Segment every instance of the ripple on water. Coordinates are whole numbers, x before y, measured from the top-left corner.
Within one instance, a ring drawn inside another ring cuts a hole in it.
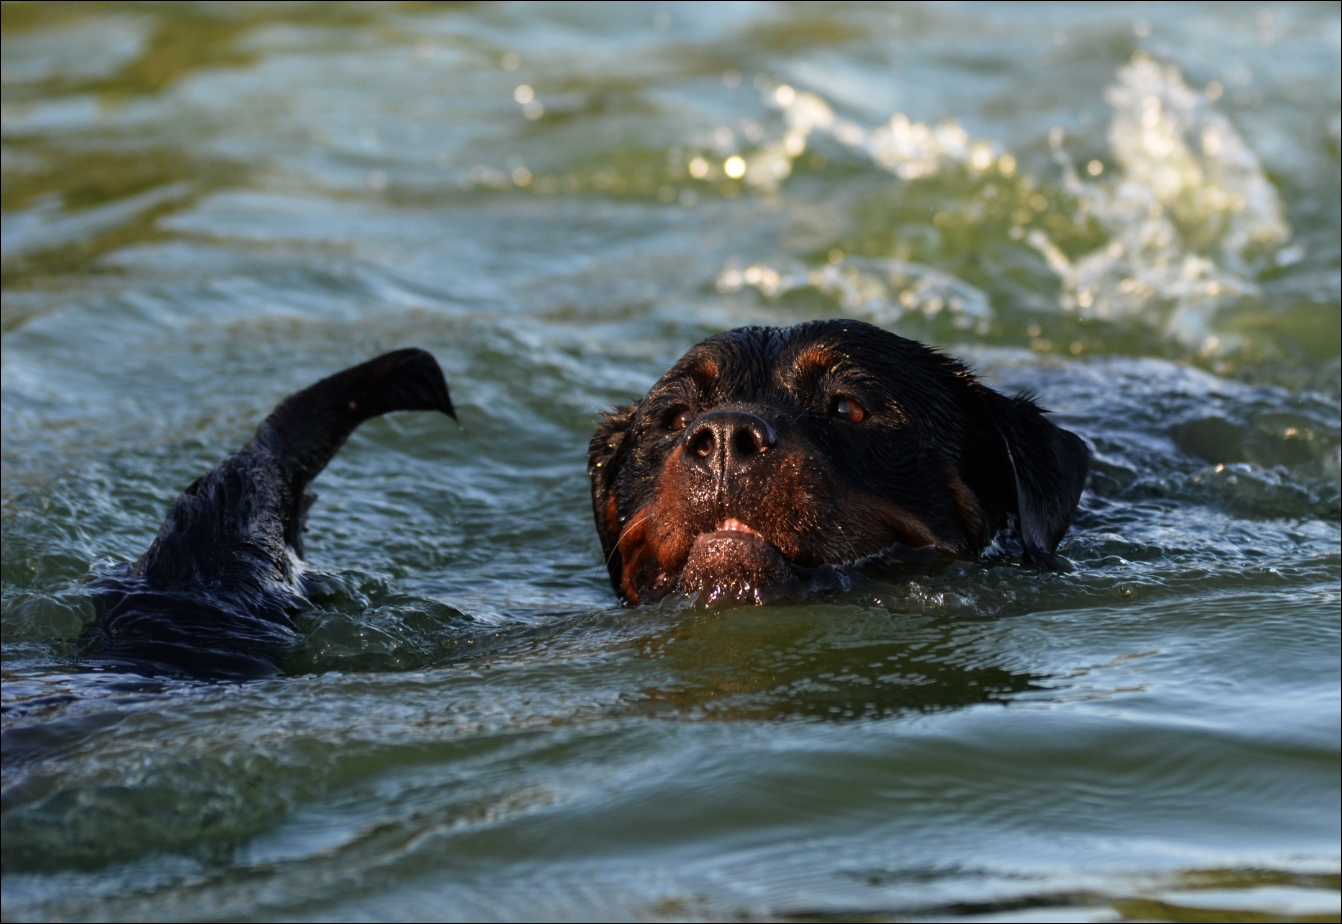
[[[659,917],[1338,917],[1339,511],[1337,8],[1326,6],[1220,7],[1101,7],[719,7],[706,11],[548,5],[526,7],[168,6],[127,10],[6,4],[3,88],[3,688],[0,692],[3,914],[12,918],[385,917]],[[843,595],[764,609],[615,606],[600,559],[582,467],[597,411],[634,398],[699,338],[742,323],[794,323],[814,317],[862,317],[965,356],[997,388],[1030,391],[1093,447],[1096,466],[1063,548],[1072,570],[1039,574],[1012,557],[886,573]],[[445,368],[462,423],[404,414],[363,426],[320,480],[307,543],[313,592],[282,679],[207,685],[129,676],[78,661],[75,640],[94,614],[84,584],[143,551],[177,491],[242,442],[278,398],[342,366],[409,343],[431,350]]]

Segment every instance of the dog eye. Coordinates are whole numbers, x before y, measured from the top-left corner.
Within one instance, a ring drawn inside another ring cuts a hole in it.
[[[834,400],[831,413],[836,416],[855,422],[861,422],[867,415],[867,411],[861,404],[852,398],[841,397]]]
[[[695,416],[690,410],[682,410],[668,418],[667,428],[671,430],[683,430],[692,422]]]

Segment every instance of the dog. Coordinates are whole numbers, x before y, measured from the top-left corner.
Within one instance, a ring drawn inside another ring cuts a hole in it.
[[[939,557],[973,559],[1007,530],[1017,535],[1027,560],[1048,569],[1062,565],[1055,549],[1068,529],[1089,470],[1089,453],[1081,438],[1052,424],[1029,396],[1007,397],[981,384],[965,365],[928,347],[860,321],[814,321],[788,328],[746,327],[711,337],[690,350],[637,402],[608,413],[590,444],[589,463],[595,519],[615,593],[631,604],[649,603],[675,593],[761,603],[846,584],[843,573]]]
[[[981,384],[963,364],[928,347],[859,321],[815,321],[788,328],[744,327],[708,339],[688,351],[639,401],[607,413],[588,447],[595,523],[615,594],[633,606],[673,596],[763,604],[848,586],[850,576],[903,563],[974,558],[1003,534],[1018,537],[1024,559],[1046,569],[1062,565],[1056,553],[1087,478],[1089,453],[1079,437],[1052,424],[1029,396],[1006,397]],[[263,421],[251,442],[187,488],[174,503],[157,536],[139,560],[91,583],[100,615],[85,635],[85,652],[99,660],[146,672],[226,679],[274,674],[276,654],[298,640],[291,616],[306,603],[299,561],[307,511],[315,497],[308,487],[361,422],[392,411],[434,411],[456,418],[447,383],[431,354],[407,348],[347,369],[288,397]]]

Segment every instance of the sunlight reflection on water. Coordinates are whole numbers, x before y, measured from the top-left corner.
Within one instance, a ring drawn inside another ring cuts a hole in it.
[[[1339,12],[1331,5],[1152,7],[677,5],[118,7],[6,4],[3,43],[3,839],[6,918],[967,916],[1176,917],[1212,913],[1336,917],[1338,889],[1339,475]],[[910,574],[805,606],[710,612],[615,606],[592,528],[583,456],[599,410],[641,394],[690,344],[730,326],[855,315],[956,352],[1003,390],[1030,390],[1095,449],[1094,474],[1063,550],[1076,570],[1042,575],[1009,563]],[[143,550],[176,492],[240,443],[279,397],[343,365],[411,343],[440,358],[463,423],[406,414],[365,424],[320,480],[307,546],[320,583],[283,679],[231,686],[152,681],[81,670],[72,642],[93,612],[82,582]]]

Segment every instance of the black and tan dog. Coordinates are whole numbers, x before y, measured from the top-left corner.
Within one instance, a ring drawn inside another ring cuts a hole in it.
[[[1051,424],[1028,397],[1006,397],[980,384],[962,364],[924,346],[859,321],[818,321],[787,328],[744,327],[706,340],[687,353],[640,401],[609,413],[591,442],[589,468],[596,521],[615,593],[634,605],[676,594],[763,603],[846,585],[852,574],[901,562],[976,557],[999,536],[1013,532],[1031,563],[1051,568],[1085,481],[1089,456],[1080,438]],[[400,350],[339,373],[287,398],[261,425],[253,441],[193,484],[177,499],[150,550],[120,575],[99,578],[92,587],[103,613],[86,638],[91,654],[133,666],[209,676],[244,676],[273,671],[274,655],[295,639],[290,616],[305,600],[298,568],[310,484],[360,422],[395,410],[434,410],[453,416],[448,390],[436,361],[421,350]]]
[[[595,515],[615,591],[629,602],[644,604],[676,591],[760,602],[835,583],[835,566],[849,569],[933,556],[976,558],[1014,518],[1026,558],[1040,566],[1056,567],[1055,549],[1068,528],[1088,472],[1088,453],[1080,438],[1053,425],[1028,397],[1008,398],[979,383],[964,365],[922,345],[859,321],[821,321],[785,328],[748,327],[710,338],[689,351],[642,399],[607,416],[590,445],[590,461]]]

